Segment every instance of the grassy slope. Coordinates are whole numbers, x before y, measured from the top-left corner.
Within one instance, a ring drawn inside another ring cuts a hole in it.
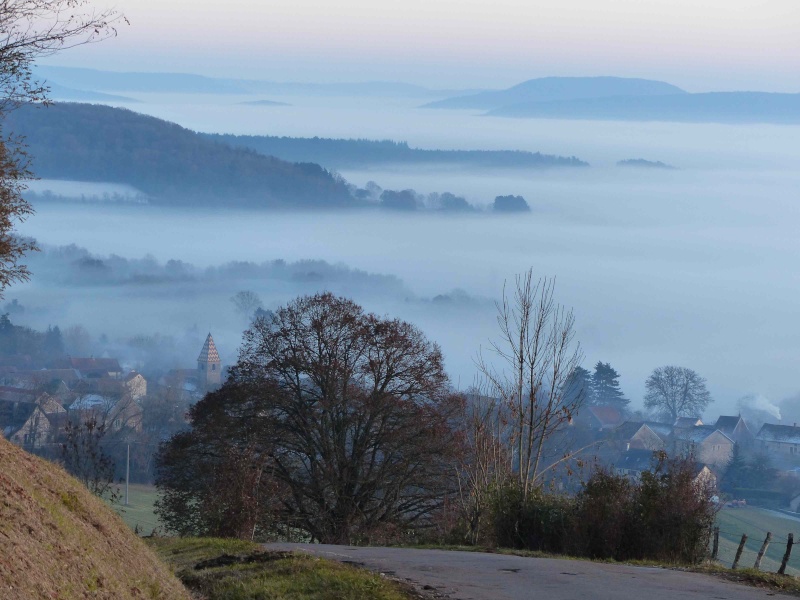
[[[132,599],[188,599],[188,594],[181,584],[157,558],[103,502],[92,495],[77,481],[68,475],[59,467],[30,455],[0,438],[0,597],[21,600],[45,598],[63,600],[75,598]]]
[[[203,538],[153,538],[148,541],[191,590],[203,597],[215,600],[405,600],[414,597],[398,584],[368,571],[299,553],[268,552],[256,544],[244,541]],[[201,565],[206,561],[217,559],[224,556],[229,564]]]
[[[720,528],[720,545],[719,558],[723,565],[731,567],[742,534],[747,533],[748,539],[740,564],[744,567],[753,567],[757,553],[768,532],[772,532],[772,541],[762,562],[761,571],[777,571],[786,548],[787,533],[794,533],[796,543],[800,529],[800,522],[789,517],[754,507],[745,508],[728,508],[721,511],[718,516],[717,523]],[[786,573],[800,576],[800,548],[794,548]]]

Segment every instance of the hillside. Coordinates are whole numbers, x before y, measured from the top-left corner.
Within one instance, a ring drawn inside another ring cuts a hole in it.
[[[49,598],[68,600],[74,598],[125,599],[189,599],[189,595],[178,581],[155,556],[111,510],[59,467],[30,455],[0,437],[0,590],[0,597],[18,600]]]
[[[478,94],[454,97],[427,104],[425,108],[460,109],[476,109],[491,110],[511,105],[529,102],[552,102],[588,98],[601,98],[619,96],[650,96],[684,94],[683,90],[665,82],[641,79],[612,77],[548,77],[529,80],[504,90],[483,92]]]
[[[47,107],[28,105],[10,113],[3,124],[3,131],[25,136],[34,173],[41,178],[119,183],[131,185],[149,195],[154,201],[165,204],[220,204],[226,206],[336,207],[354,204],[345,182],[316,164],[294,164],[245,149],[231,147],[208,139],[179,125],[123,109],[99,105],[57,103]]]
[[[236,147],[249,148],[263,154],[273,156],[289,161],[309,161],[334,169],[368,167],[380,165],[419,165],[424,164],[465,166],[489,168],[542,168],[588,166],[586,162],[573,157],[566,157],[522,151],[446,150],[432,150],[412,148],[405,142],[381,140],[308,138],[293,138],[287,137],[204,134],[210,139]]]
[[[653,96],[624,96],[605,98],[578,99],[558,102],[532,102],[506,106],[490,111],[489,115],[502,117],[648,121],[730,123],[757,123],[800,124],[800,94],[763,93],[757,92],[715,92],[711,93]]]

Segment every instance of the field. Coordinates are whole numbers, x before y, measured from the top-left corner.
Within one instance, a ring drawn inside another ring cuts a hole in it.
[[[124,506],[125,494],[124,486],[120,486],[120,502],[112,506],[132,530],[138,528],[140,535],[150,535],[155,528],[159,526],[158,520],[153,511],[153,505],[157,497],[157,492],[154,485],[130,484],[129,489],[129,506]]]
[[[720,528],[720,541],[719,558],[724,566],[730,567],[734,559],[743,532],[749,536],[740,563],[741,567],[753,568],[757,553],[768,532],[772,532],[772,541],[761,565],[761,571],[777,572],[786,548],[787,533],[794,533],[797,544],[800,531],[800,520],[768,510],[751,507],[744,508],[725,508],[718,514],[717,523]],[[785,573],[800,576],[800,548],[795,547]]]

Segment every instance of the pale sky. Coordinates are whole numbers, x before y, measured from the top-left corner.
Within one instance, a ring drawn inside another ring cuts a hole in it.
[[[613,75],[662,79],[694,91],[745,89],[800,92],[800,0],[464,0],[339,0],[335,2],[319,0],[231,0],[210,2],[202,0],[122,0],[115,5],[131,20],[131,27],[122,26],[118,39],[60,54],[46,63],[118,70],[180,71],[219,76],[248,77],[280,81],[352,81],[381,80],[404,81],[439,87],[505,87],[529,78],[551,75]],[[108,6],[106,0],[95,0],[98,7]]]

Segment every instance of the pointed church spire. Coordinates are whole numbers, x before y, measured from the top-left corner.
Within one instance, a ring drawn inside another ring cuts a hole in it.
[[[221,383],[221,363],[220,358],[211,334],[209,333],[198,358],[197,363],[201,381],[206,390],[210,390],[218,387]]]
[[[215,362],[220,363],[220,358],[213,339],[211,333],[209,333],[206,339],[197,361],[205,363]]]

